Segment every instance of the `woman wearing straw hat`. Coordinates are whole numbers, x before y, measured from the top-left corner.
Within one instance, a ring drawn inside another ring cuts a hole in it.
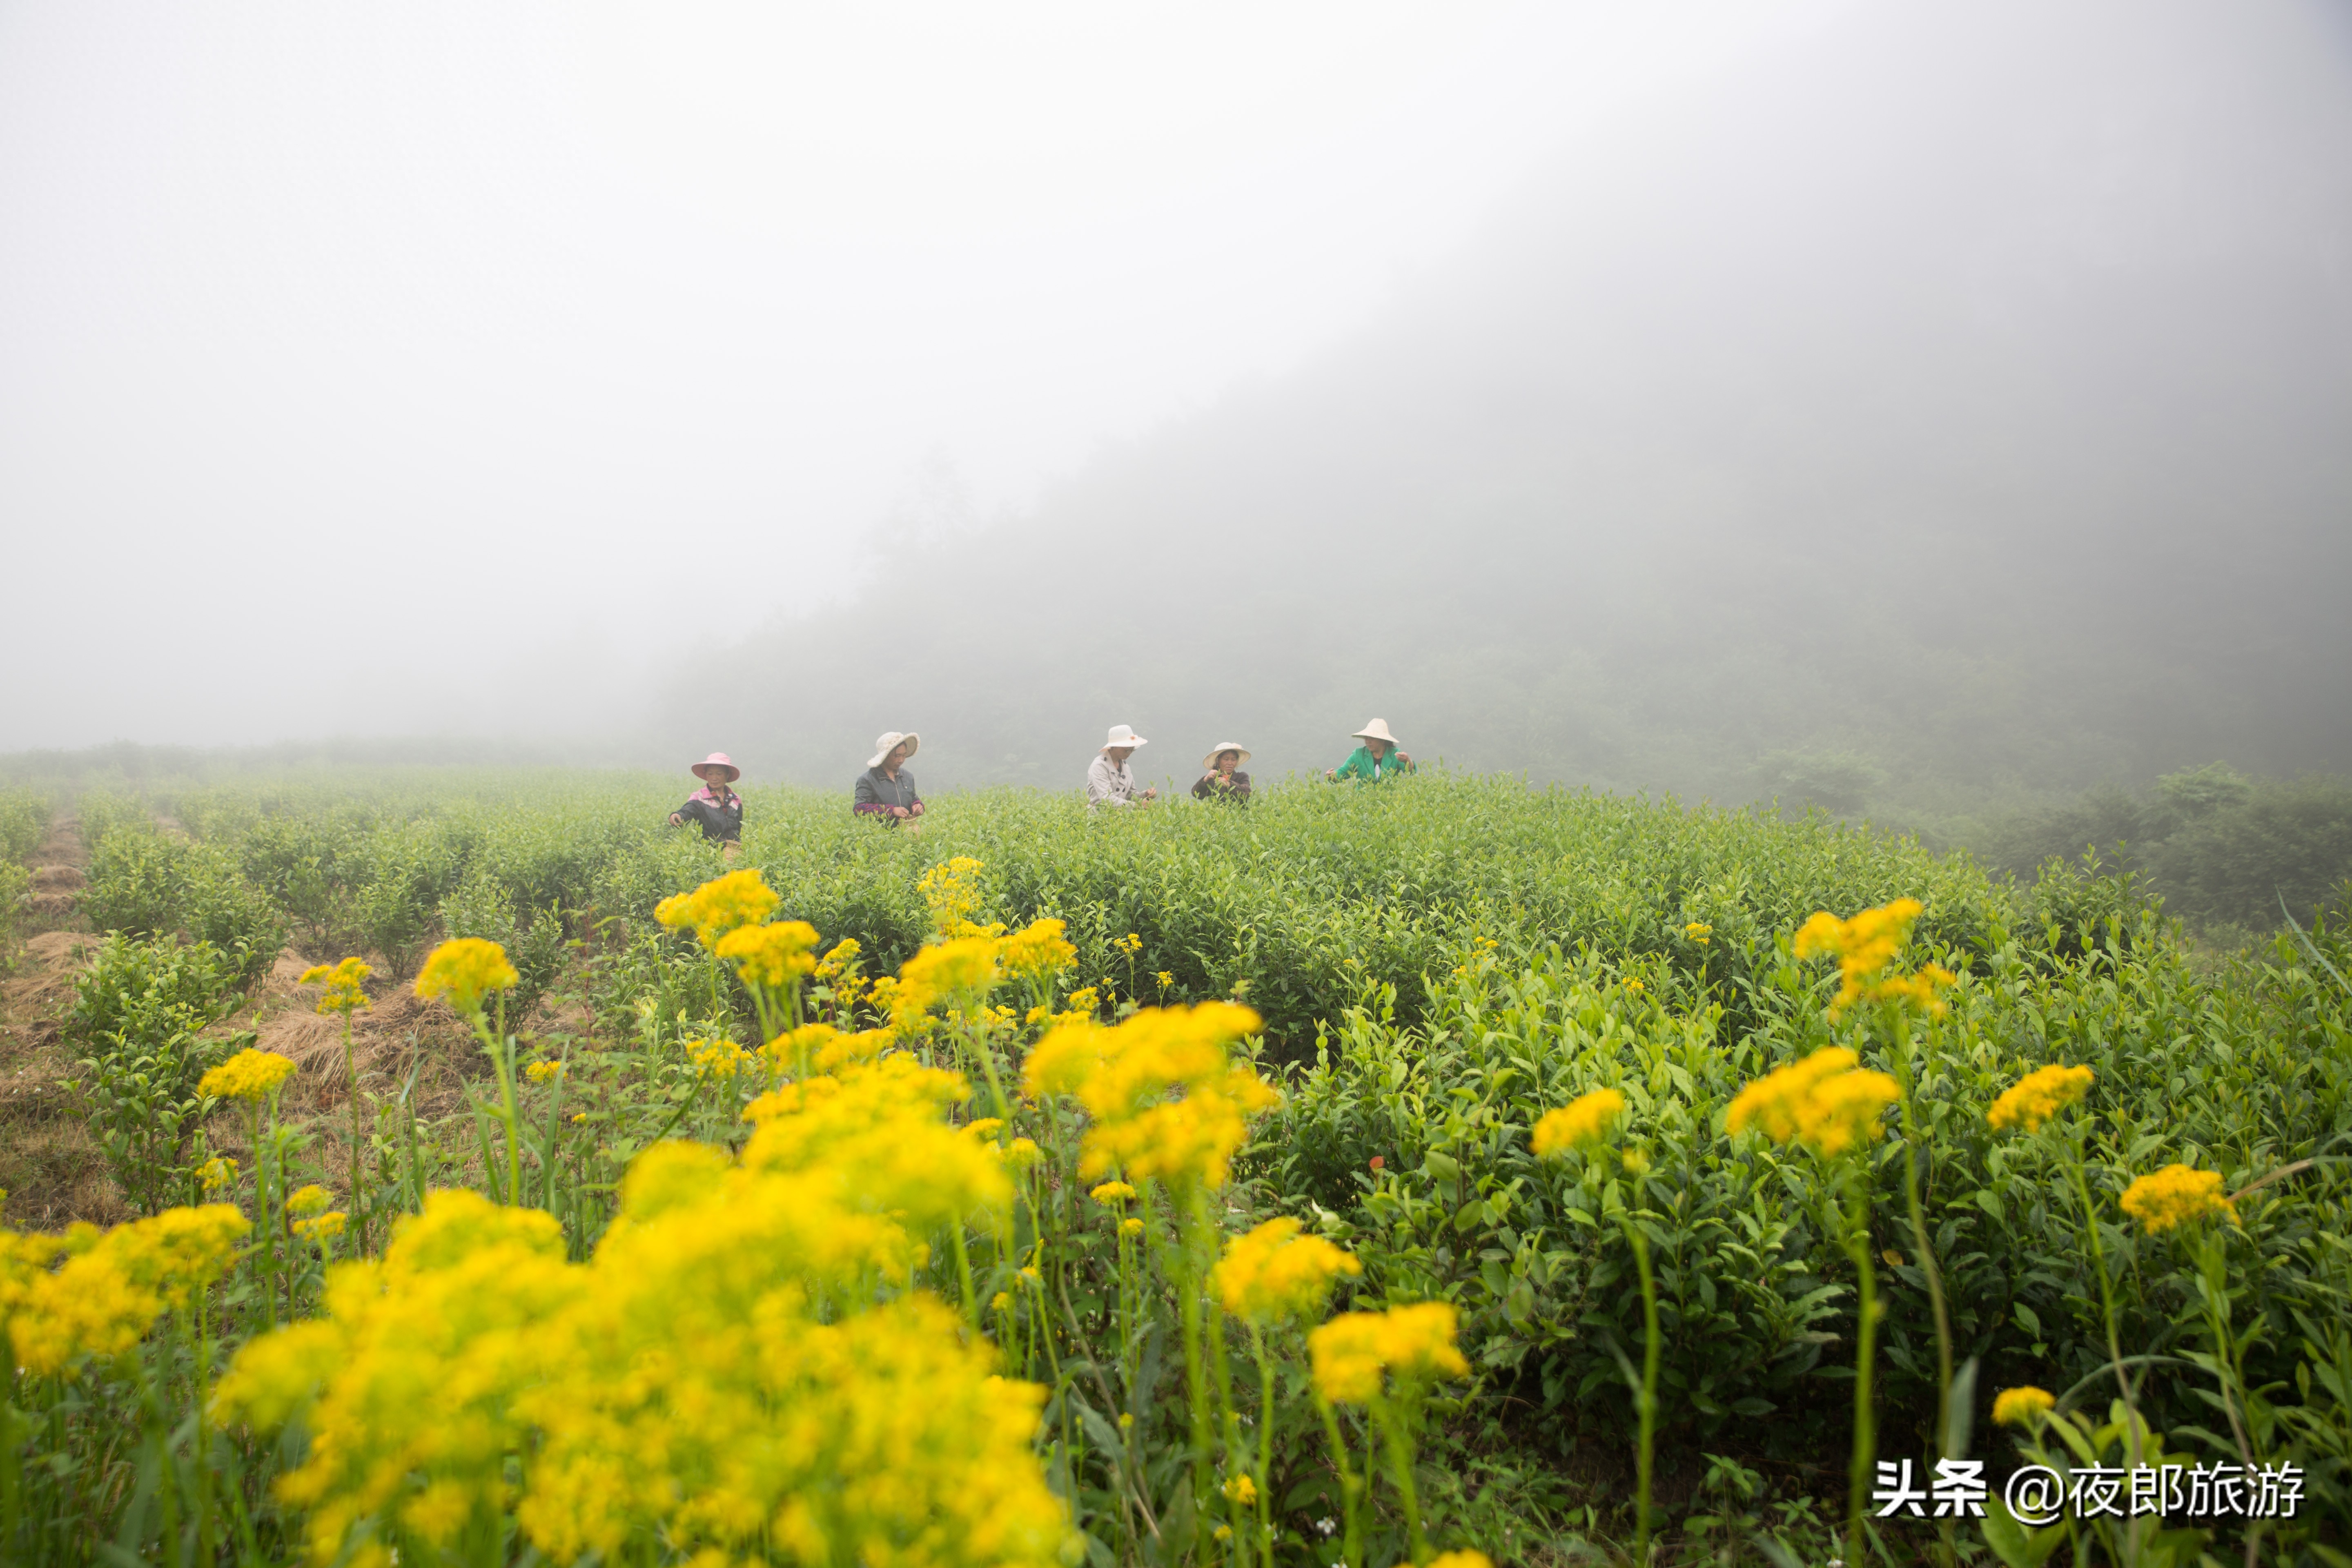
[[[1138,788],[1128,761],[1136,750],[1148,743],[1125,723],[1109,728],[1108,740],[1090,766],[1087,777],[1087,792],[1089,812],[1103,805],[1120,806],[1156,800],[1156,789]]]
[[[742,797],[730,787],[741,772],[724,752],[713,752],[702,762],[692,765],[690,770],[703,784],[667,820],[672,826],[683,826],[689,818],[699,826],[706,840],[718,842],[730,859],[739,847],[743,813]]]
[[[877,738],[875,753],[855,786],[854,813],[881,820],[887,826],[905,826],[909,832],[919,833],[919,826],[914,819],[922,816],[925,807],[918,794],[913,777],[902,765],[919,748],[919,736],[914,732],[887,731]]]
[[[1251,752],[1237,742],[1219,742],[1203,760],[1204,773],[1192,787],[1192,794],[1196,799],[1246,804],[1250,797],[1251,786],[1249,775],[1237,770],[1251,757]]]
[[[1400,744],[1381,718],[1374,718],[1354,736],[1362,742],[1337,771],[1327,771],[1327,781],[1378,782],[1414,769],[1411,756],[1398,748]]]

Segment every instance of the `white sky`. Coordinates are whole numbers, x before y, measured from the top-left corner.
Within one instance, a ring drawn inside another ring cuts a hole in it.
[[[0,7],[0,748],[502,728],[545,734],[619,723],[656,662],[675,668],[717,635],[847,590],[871,564],[871,532],[887,515],[941,511],[950,470],[979,517],[1025,505],[1057,472],[1346,333],[1414,271],[1453,249],[1547,154],[1604,124],[1611,107],[1702,79],[1766,36],[1814,25],[1842,1],[1185,3],[777,5],[11,4]]]

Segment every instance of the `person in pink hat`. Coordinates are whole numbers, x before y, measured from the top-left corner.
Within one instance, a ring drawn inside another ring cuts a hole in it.
[[[683,826],[689,819],[698,825],[706,839],[719,843],[730,860],[739,848],[743,814],[742,797],[730,787],[740,774],[740,771],[724,752],[714,752],[689,769],[703,784],[667,820],[672,826]]]

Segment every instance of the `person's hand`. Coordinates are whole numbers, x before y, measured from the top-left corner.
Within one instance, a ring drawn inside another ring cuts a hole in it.
[[[904,819],[909,817],[912,814],[905,807],[891,806],[889,810],[891,815],[896,818]]]
[[[678,813],[671,813],[668,818],[669,825],[673,826],[683,826],[683,820]]]
[[[1396,754],[1396,758],[1399,763],[1409,764],[1412,761],[1411,754],[1401,750]]]
[[[1157,799],[1157,793],[1156,788],[1146,788],[1142,793],[1142,798],[1149,801]]]
[[[924,812],[924,804],[918,801],[908,814],[913,816],[920,816]]]
[[[1326,770],[1326,776],[1327,782],[1336,782],[1336,770]]]

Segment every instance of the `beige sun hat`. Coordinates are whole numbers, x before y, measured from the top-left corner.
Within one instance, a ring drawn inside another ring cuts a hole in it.
[[[1382,719],[1377,717],[1370,720],[1366,726],[1353,733],[1353,738],[1381,741],[1393,747],[1400,747],[1402,743],[1389,730]]]
[[[1130,725],[1121,723],[1109,727],[1108,742],[1098,750],[1105,752],[1117,747],[1139,748],[1149,743],[1146,740],[1135,734]]]
[[[1204,770],[1214,768],[1218,757],[1226,751],[1233,751],[1240,753],[1236,767],[1248,763],[1252,754],[1249,750],[1236,742],[1218,742],[1204,758],[1202,764]]]
[[[915,732],[887,731],[877,737],[876,743],[877,750],[866,764],[869,768],[880,766],[891,751],[902,742],[907,745],[908,758],[914,755],[919,747],[919,736]]]

